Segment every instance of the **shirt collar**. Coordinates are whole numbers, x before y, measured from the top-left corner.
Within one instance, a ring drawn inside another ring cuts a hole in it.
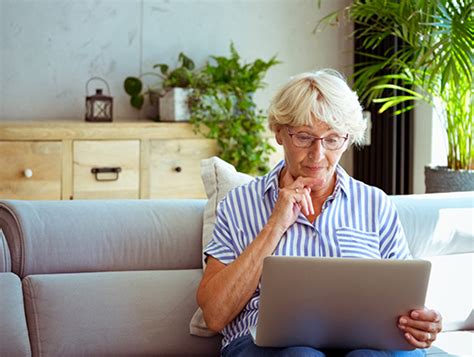
[[[266,176],[266,181],[264,189],[264,194],[266,194],[270,189],[277,190],[279,186],[279,176],[281,171],[285,165],[285,161],[281,160]]]
[[[340,189],[344,192],[347,198],[350,198],[350,194],[349,185],[350,177],[342,167],[338,164],[336,168],[336,186],[334,192],[336,192]]]

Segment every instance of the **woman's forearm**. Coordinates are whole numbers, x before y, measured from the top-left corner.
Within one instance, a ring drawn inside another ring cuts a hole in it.
[[[198,298],[198,302],[203,311],[205,320],[209,328],[215,331],[219,331],[235,318],[240,313],[252,296],[257,288],[263,268],[263,261],[265,257],[271,255],[275,249],[284,232],[279,228],[269,222],[255,239],[236,260],[217,273],[199,289]]]

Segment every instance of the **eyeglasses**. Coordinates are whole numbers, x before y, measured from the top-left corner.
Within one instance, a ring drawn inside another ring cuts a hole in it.
[[[331,134],[325,137],[318,137],[305,133],[291,133],[289,128],[287,128],[288,134],[291,137],[293,145],[299,148],[308,148],[312,146],[316,140],[321,140],[322,147],[328,150],[332,150],[332,151],[341,149],[345,142],[348,138],[348,134],[344,137],[340,136],[336,134]]]

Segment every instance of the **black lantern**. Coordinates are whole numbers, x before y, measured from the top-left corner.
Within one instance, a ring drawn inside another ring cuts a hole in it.
[[[85,120],[92,122],[112,122],[113,97],[110,96],[110,89],[108,83],[100,77],[92,77],[87,81],[86,86],[86,111]],[[89,96],[88,84],[93,80],[100,80],[104,82],[107,88],[109,95],[104,95],[102,89],[96,89],[96,94]]]

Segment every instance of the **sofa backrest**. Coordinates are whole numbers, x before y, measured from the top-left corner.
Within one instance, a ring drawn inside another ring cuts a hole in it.
[[[427,194],[395,196],[390,196],[396,207],[407,238],[411,253],[415,258],[421,257],[474,252],[474,191],[469,192],[462,192]]]
[[[0,228],[4,232],[11,254],[11,271],[22,277],[32,274],[134,270],[194,269],[202,267],[202,217],[206,200],[126,200],[62,201],[28,201],[10,200],[0,201]]]
[[[198,199],[186,200],[116,200],[60,201],[28,201],[10,200],[0,201],[0,228],[4,234],[7,242],[0,237],[0,256],[4,257],[3,270],[13,272],[22,277],[29,274],[98,271],[169,269],[193,269],[202,267],[202,217],[206,201]],[[474,212],[474,192],[392,196],[406,234],[413,257],[474,252],[473,216]]]

